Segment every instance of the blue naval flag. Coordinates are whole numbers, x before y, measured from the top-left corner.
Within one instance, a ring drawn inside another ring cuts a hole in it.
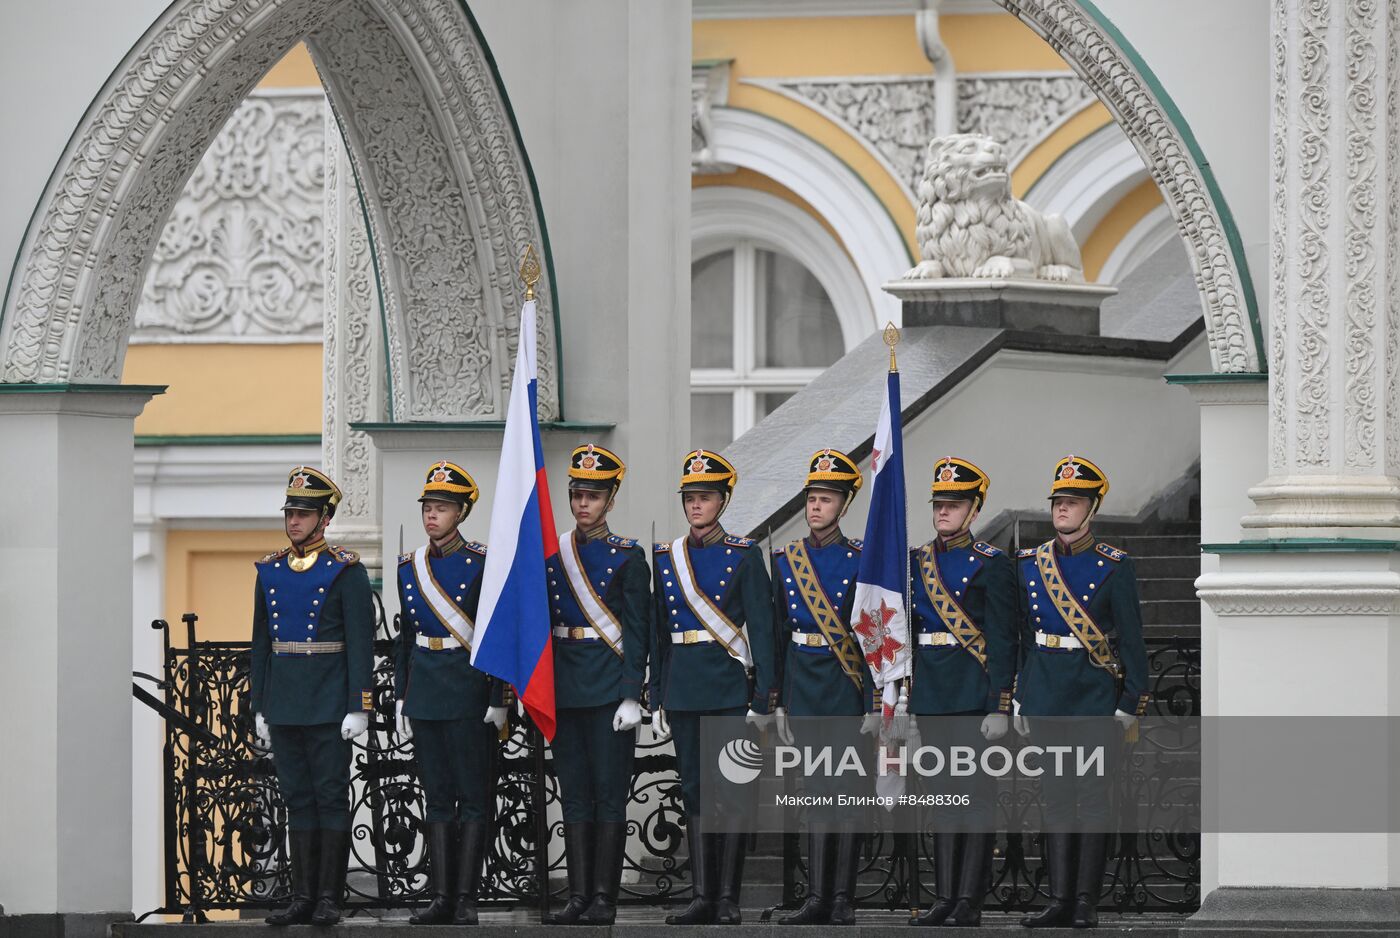
[[[908,547],[899,383],[899,373],[892,368],[887,377],[887,392],[877,424],[871,458],[871,498],[853,605],[852,622],[877,686],[887,687],[910,673],[909,627],[905,604],[907,579]],[[895,703],[895,697],[886,692],[884,700],[887,715]]]

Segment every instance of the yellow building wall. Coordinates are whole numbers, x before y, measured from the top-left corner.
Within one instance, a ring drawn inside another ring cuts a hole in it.
[[[1124,195],[1100,221],[1081,246],[1081,253],[1086,279],[1091,282],[1097,281],[1104,264],[1112,252],[1132,228],[1150,212],[1164,203],[1161,193],[1153,180],[1149,178]]]
[[[285,545],[285,537],[279,529],[264,530],[172,530],[166,536],[165,619],[172,624],[172,640],[183,647],[185,638],[179,618],[186,612],[198,613],[197,633],[199,640],[250,641],[255,577],[253,562]]]
[[[155,398],[135,421],[135,433],[139,436],[309,435],[322,433],[323,376],[322,345],[304,344],[166,344],[132,345],[128,348],[122,381],[131,384],[168,384],[168,392]]]

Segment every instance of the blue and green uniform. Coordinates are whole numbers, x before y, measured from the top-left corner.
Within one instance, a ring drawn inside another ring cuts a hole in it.
[[[772,593],[782,666],[780,704],[794,717],[845,716],[858,717],[875,709],[874,683],[857,636],[852,633],[850,622],[862,546],[859,540],[845,537],[838,529],[826,543],[819,543],[810,536],[802,541],[821,592],[836,613],[842,631],[854,652],[856,680],[852,678],[823,632],[802,593],[800,577],[796,576],[787,548],[774,548],[772,558]]]
[[[634,730],[616,732],[611,726],[619,703],[626,699],[641,700],[648,653],[651,610],[650,579],[645,549],[633,539],[612,535],[603,524],[586,536],[577,531],[565,536],[574,537],[582,572],[594,593],[621,625],[620,646],[616,651],[589,622],[557,555],[546,563],[550,597],[557,727],[551,746],[561,788],[563,822],[625,822],[636,736]]]
[[[1142,717],[1150,698],[1147,661],[1134,564],[1125,552],[1095,539],[1088,533],[1068,547],[1059,537],[1049,542],[1065,586],[1107,640],[1118,675],[1091,662],[1090,653],[1081,646],[1060,605],[1047,589],[1037,561],[1037,548],[1020,550],[1017,555],[1017,595],[1022,633],[1023,659],[1014,695],[1026,717],[1110,717],[1118,710]],[[1105,823],[1109,813],[1106,791],[1092,779],[1054,778],[1048,775],[1042,779],[1046,826],[1069,825],[1077,815],[1081,823]],[[1038,745],[1056,744],[1068,728],[1062,721],[1032,721],[1032,733]],[[1102,726],[1105,734],[1112,732],[1112,724],[1106,720],[1081,723],[1081,729]]]
[[[497,728],[484,720],[487,707],[501,704],[502,689],[497,681],[470,665],[470,649],[461,645],[425,599],[411,553],[399,556],[398,586],[401,615],[395,650],[395,693],[412,725],[413,743],[426,801],[425,821],[469,820],[488,822],[492,819],[492,755],[496,746]],[[457,536],[440,549],[430,545],[426,562],[441,595],[471,623],[476,614],[487,547]]]
[[[949,539],[938,538],[910,552],[911,634],[915,643],[909,709],[914,715],[956,718],[923,723],[924,740],[939,747],[966,746],[980,751],[987,744],[980,733],[980,718],[989,713],[1010,713],[1017,654],[1016,607],[1013,563],[1005,552],[964,532]],[[967,806],[934,812],[942,827],[989,832],[995,825],[995,787],[990,777],[980,773],[969,780],[949,779],[939,791],[968,796]]]
[[[707,770],[700,747],[700,719],[707,716],[744,716],[749,708],[762,715],[774,711],[779,694],[775,666],[775,640],[770,578],[761,551],[752,539],[729,535],[717,526],[702,542],[685,539],[696,588],[719,608],[729,621],[746,632],[753,663],[753,675],[718,642],[711,640],[703,623],[682,592],[670,542],[653,545],[657,645],[652,670],[652,704],[666,710],[674,742],[686,816],[697,817],[700,810],[700,779]]]
[[[354,552],[325,544],[323,539],[296,555],[290,547],[269,555],[257,562],[250,668],[251,708],[268,723],[280,791],[287,807],[289,830],[349,830],[350,742],[341,738],[341,723],[347,714],[374,709],[372,682],[374,622],[373,599],[367,572]],[[310,567],[299,572],[291,564],[310,557]]]

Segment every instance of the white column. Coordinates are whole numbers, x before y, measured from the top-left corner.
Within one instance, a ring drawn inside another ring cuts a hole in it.
[[[131,909],[139,914],[164,904],[164,849],[163,845],[164,799],[162,754],[166,728],[162,718],[140,701],[133,700],[132,748],[131,865],[132,884]],[[166,524],[148,513],[151,484],[138,485],[133,545],[132,616],[132,669],[160,678],[163,668],[161,635],[151,629],[151,622],[162,616],[165,604]],[[150,681],[134,678],[141,688],[161,699],[164,694]]]
[[[1255,537],[1400,537],[1400,288],[1400,59],[1400,4],[1390,0],[1361,3],[1273,0],[1271,288],[1269,476],[1249,492],[1257,507],[1242,523]]]
[[[379,476],[374,444],[367,434],[351,428],[351,422],[377,421],[383,418],[386,398],[383,328],[378,289],[372,270],[371,251],[355,179],[335,121],[327,105],[325,143],[325,279],[323,460],[325,469],[345,493],[328,535],[334,543],[356,550],[373,576],[378,576],[382,568]]]
[[[133,519],[133,420],[158,387],[0,385],[0,490],[5,493],[4,537],[0,541],[0,598],[6,646],[0,666],[0,832],[0,892],[7,914],[128,913],[132,902],[132,712],[130,702]]]
[[[1202,618],[1205,715],[1394,715],[1400,707],[1400,553],[1393,548],[1400,531],[1400,164],[1400,1],[1272,0],[1272,141],[1268,476],[1247,491],[1253,505],[1241,519],[1241,540],[1216,547],[1196,585],[1209,610]],[[1195,919],[1227,925],[1269,917],[1289,918],[1308,889],[1379,889],[1400,884],[1400,842],[1378,817],[1375,832],[1350,834],[1228,833],[1206,838],[1206,867],[1217,888]],[[1249,463],[1248,436],[1213,443],[1238,467]],[[1356,893],[1342,918],[1370,915],[1367,896]],[[1279,818],[1283,830],[1296,818]],[[1272,887],[1266,895],[1248,887]]]

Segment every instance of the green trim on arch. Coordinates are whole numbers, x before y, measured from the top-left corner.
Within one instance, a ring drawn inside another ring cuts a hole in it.
[[[142,447],[175,446],[217,446],[221,445],[240,446],[263,445],[320,445],[323,437],[318,433],[306,434],[193,434],[189,435],[171,434],[139,434],[135,436],[135,446]]]
[[[1145,83],[1179,135],[1200,172],[1227,239],[1241,281],[1240,290],[1245,302],[1260,369],[1268,368],[1256,294],[1238,228],[1208,161],[1191,128],[1172,98],[1153,71],[1133,45],[1092,0],[1077,0],[1082,9],[1111,38]]]
[[[1242,384],[1267,382],[1268,376],[1266,372],[1210,372],[1206,373],[1192,373],[1170,374],[1164,376],[1165,382],[1171,385],[1188,385],[1217,383]]]
[[[1373,540],[1358,538],[1284,538],[1277,539],[1228,543],[1202,543],[1201,553],[1220,554],[1295,553],[1384,553],[1400,551],[1400,541],[1388,540]]]

